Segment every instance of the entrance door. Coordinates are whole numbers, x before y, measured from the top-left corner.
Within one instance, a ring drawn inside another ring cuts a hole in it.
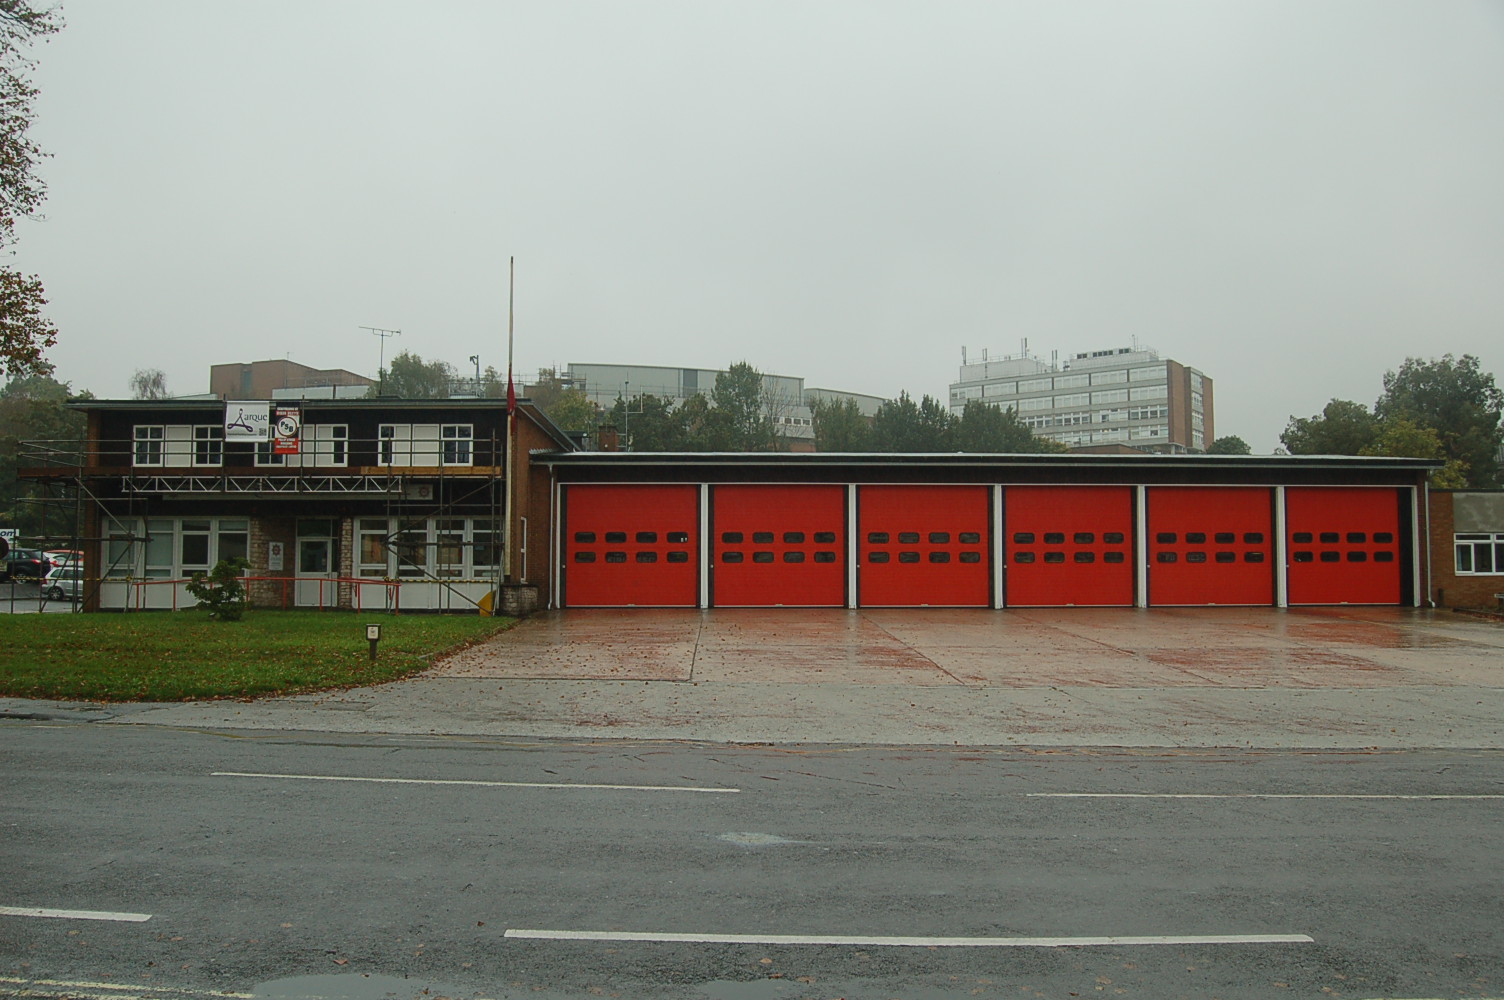
[[[295,605],[301,607],[331,607],[337,605],[337,589],[332,557],[333,543],[331,538],[298,538],[297,543],[297,568],[295,588]]]

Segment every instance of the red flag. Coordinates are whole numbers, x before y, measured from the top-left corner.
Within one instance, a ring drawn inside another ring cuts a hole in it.
[[[508,378],[507,401],[507,413],[509,417],[514,413],[516,405],[516,397],[512,374],[509,368]]]

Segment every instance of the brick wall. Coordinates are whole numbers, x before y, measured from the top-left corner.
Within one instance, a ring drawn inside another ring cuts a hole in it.
[[[1460,576],[1455,572],[1454,537],[1455,532],[1454,499],[1456,495],[1453,491],[1433,491],[1430,495],[1431,598],[1439,607],[1492,608],[1499,605],[1493,594],[1504,593],[1504,575]],[[1504,525],[1499,525],[1493,531],[1504,531]]]
[[[255,517],[250,520],[249,540],[251,571],[252,577],[271,577],[290,580],[296,573],[296,532],[295,519],[291,517]],[[249,585],[248,600],[252,607],[281,608],[285,599],[287,608],[293,606],[292,586],[266,580],[256,580]],[[283,570],[273,571],[268,569],[268,547],[271,542],[283,542]]]

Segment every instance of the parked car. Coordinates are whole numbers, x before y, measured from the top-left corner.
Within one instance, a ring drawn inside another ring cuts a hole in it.
[[[54,568],[73,562],[80,561],[82,557],[82,553],[76,550],[48,550],[43,553],[48,559]]]
[[[7,558],[4,580],[28,579],[39,582],[52,567],[44,552],[39,550],[21,549],[12,549]]]
[[[52,600],[78,600],[82,598],[84,581],[82,563],[73,562],[52,569],[42,582],[42,590],[46,597]]]

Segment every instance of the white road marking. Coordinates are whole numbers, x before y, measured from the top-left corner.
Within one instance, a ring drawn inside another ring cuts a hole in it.
[[[53,909],[44,908],[0,906],[0,916],[9,916],[129,922],[144,922],[151,919],[152,914],[120,912]]]
[[[573,783],[518,782],[446,779],[416,779],[290,774],[235,772],[212,772],[210,776],[218,776],[319,781],[384,783],[404,784],[559,789],[686,792],[712,794],[741,792],[741,788],[731,788]]]
[[[835,945],[925,947],[1072,947],[1105,946],[1302,943],[1313,943],[1313,938],[1305,934],[1256,935],[1124,936],[1078,937],[947,937],[678,933],[660,932],[582,931],[508,928],[503,935],[508,938],[585,941],[744,944],[775,945]]]
[[[122,984],[82,981],[63,981],[44,979],[34,979],[0,976],[0,983],[36,987],[54,988],[69,991],[65,995],[70,997],[83,995],[78,990],[135,991],[128,997],[121,997],[120,992],[88,994],[92,996],[106,996],[119,1000],[127,1000],[145,995],[164,994],[197,997],[229,998],[233,1000],[254,1000],[254,994],[208,990],[196,990],[163,986],[149,986],[141,984]],[[28,989],[28,993],[36,991]]]
[[[1329,800],[1333,799],[1374,800],[1487,800],[1504,799],[1504,794],[1325,794],[1303,793],[1093,793],[1076,792],[1072,793],[1025,793],[1026,797],[1093,799],[1100,798],[1141,799],[1308,799]]]

